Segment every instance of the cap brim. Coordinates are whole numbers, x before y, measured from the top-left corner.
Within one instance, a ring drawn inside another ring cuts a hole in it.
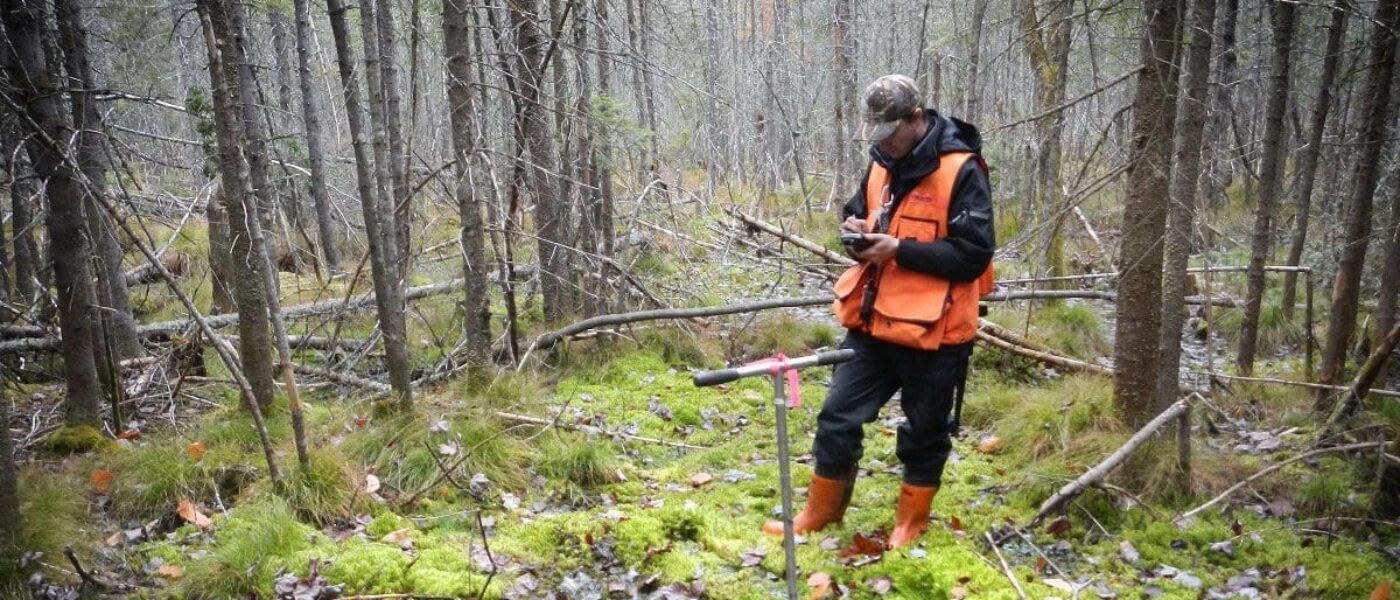
[[[873,143],[881,141],[893,133],[898,126],[899,120],[876,123],[864,123],[862,127],[859,139]]]

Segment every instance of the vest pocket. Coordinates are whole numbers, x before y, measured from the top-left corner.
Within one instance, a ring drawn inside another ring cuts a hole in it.
[[[859,292],[869,284],[870,263],[861,263],[848,268],[838,279],[833,289],[835,299],[832,305],[832,311],[842,326],[848,328],[858,328],[862,326],[860,315],[862,296]]]

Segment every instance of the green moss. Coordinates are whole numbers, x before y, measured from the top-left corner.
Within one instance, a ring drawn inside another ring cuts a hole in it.
[[[67,454],[82,453],[107,448],[112,445],[112,441],[104,436],[97,428],[89,426],[77,426],[63,425],[42,439],[40,445],[44,450],[58,454]]]
[[[463,550],[445,546],[422,550],[407,575],[405,583],[412,592],[431,596],[500,598],[501,588],[499,582],[493,581],[490,588],[486,589],[487,577],[476,572]]]
[[[353,540],[340,547],[340,553],[332,556],[326,563],[326,567],[322,572],[329,582],[345,584],[345,593],[365,595],[399,593],[409,587],[405,577],[409,567],[409,559],[401,549],[395,545],[357,540]]]
[[[292,560],[302,558],[299,553],[311,547],[313,530],[298,521],[291,506],[280,498],[270,494],[260,494],[232,510],[228,519],[217,524],[214,535],[215,540],[207,557],[189,564],[177,590],[185,598],[208,599],[256,596],[271,597],[274,577],[278,570],[292,566]]]
[[[366,534],[373,539],[379,539],[393,532],[414,527],[412,522],[405,518],[395,513],[386,511],[376,516],[366,529]]]

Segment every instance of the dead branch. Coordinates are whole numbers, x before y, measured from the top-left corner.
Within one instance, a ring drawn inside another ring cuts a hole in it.
[[[1290,386],[1318,390],[1344,392],[1351,390],[1352,386],[1347,386],[1295,381],[1277,378],[1251,377],[1215,373],[1210,376],[1214,379],[1233,381],[1239,381],[1279,385]],[[1366,393],[1383,397],[1400,398],[1400,392],[1381,389],[1370,389]]]
[[[1140,429],[1122,446],[1098,464],[1073,481],[1064,486],[1042,504],[1037,514],[1030,522],[1028,527],[1034,527],[1046,517],[1087,488],[1105,477],[1168,422],[1175,420],[1190,407],[1187,400],[1183,399],[1174,403]]]
[[[1174,518],[1174,522],[1189,518],[1224,500],[1237,491],[1251,483],[1290,464],[1326,453],[1341,452],[1374,448],[1383,446],[1388,442],[1365,442],[1314,450],[1274,464],[1264,468],[1243,480],[1235,484],[1207,502]]]
[[[843,266],[852,266],[857,262],[849,257],[841,255],[796,234],[783,231],[780,227],[746,214],[734,207],[727,207],[726,212],[735,218],[740,220],[748,225],[780,238],[798,247],[813,253],[832,263]]]
[[[990,533],[984,533],[984,537],[995,554],[1000,564],[1001,569],[1003,573],[1011,583],[1017,592],[1019,597],[1024,600],[1028,597],[1022,588],[1017,578],[1010,568],[1004,557],[1000,552],[996,542],[992,538]]]
[[[522,368],[531,354],[536,350],[549,349],[566,337],[584,331],[600,327],[663,319],[676,319],[717,316],[753,312],[776,308],[804,307],[825,304],[831,302],[831,297],[827,295],[812,297],[792,297],[713,307],[661,309],[595,316],[575,323],[555,331],[542,334],[534,340],[523,355],[518,368]]]
[[[1014,354],[1032,359],[1059,368],[1064,371],[1083,372],[1108,376],[1113,374],[1112,369],[1039,350],[1029,348],[1010,342],[984,330],[978,330],[977,335],[977,340]]]
[[[1332,431],[1340,421],[1346,418],[1361,404],[1381,370],[1400,341],[1400,322],[1396,322],[1382,342],[1378,345],[1358,371],[1351,384],[1343,395],[1342,401],[1337,403],[1326,423],[1323,431]]]

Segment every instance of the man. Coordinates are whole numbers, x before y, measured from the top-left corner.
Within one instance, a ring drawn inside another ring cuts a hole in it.
[[[881,77],[866,87],[863,139],[870,141],[871,163],[859,189],[844,208],[840,227],[849,252],[860,262],[842,275],[835,287],[834,313],[849,332],[842,346],[858,352],[852,361],[837,366],[821,413],[813,447],[814,471],[806,506],[793,520],[796,533],[808,533],[841,521],[851,496],[862,448],[863,425],[876,419],[879,410],[899,389],[906,420],[898,429],[896,453],[904,467],[893,530],[887,544],[893,549],[909,544],[927,528],[930,507],[951,447],[950,409],[961,390],[978,321],[978,299],[991,289],[991,260],[995,245],[989,184],[976,127],[923,108],[915,81],[898,74]],[[782,536],[783,523],[770,520],[763,531]]]

